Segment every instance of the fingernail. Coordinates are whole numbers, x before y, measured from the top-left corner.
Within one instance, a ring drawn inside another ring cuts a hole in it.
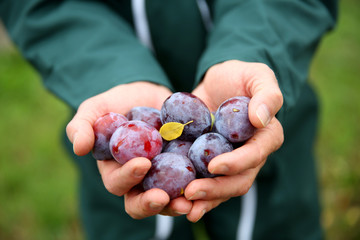
[[[217,174],[225,174],[229,171],[229,167],[228,166],[223,164],[224,165],[221,165],[217,167],[212,171],[211,172],[212,174],[216,173]]]
[[[188,214],[188,212],[184,213],[186,212],[181,212],[175,211],[176,214],[180,215],[184,215]]]
[[[73,137],[73,142],[72,140],[73,147],[73,151],[75,154],[75,148],[77,136],[79,134],[75,133]]]
[[[199,217],[195,222],[197,222],[205,215],[206,211],[207,210],[203,209]]]
[[[256,113],[256,114],[259,119],[264,127],[265,127],[269,124],[270,120],[270,113],[267,106],[264,104],[262,104],[257,108]]]
[[[158,203],[150,202],[150,204],[149,205],[152,210],[157,211],[161,210],[163,207],[163,205]]]
[[[206,192],[202,191],[198,191],[187,200],[195,200],[204,198],[206,196]]]
[[[144,169],[135,169],[133,173],[133,176],[137,178],[141,178],[145,176],[147,172],[147,171],[142,170]]]

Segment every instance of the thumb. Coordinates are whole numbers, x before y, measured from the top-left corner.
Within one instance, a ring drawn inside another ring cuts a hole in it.
[[[259,128],[266,127],[274,116],[280,109],[283,103],[283,97],[280,90],[278,86],[273,84],[266,84],[269,86],[264,86],[258,91],[254,94],[250,101],[249,106],[249,118],[251,122],[255,127]]]
[[[85,100],[80,106],[77,112],[73,118],[68,124],[66,128],[66,132],[69,139],[73,144],[73,150],[75,154],[81,156],[85,155],[90,152],[93,147],[95,141],[95,137],[93,129],[93,125],[97,118],[101,115],[101,111],[97,113],[90,110],[94,109],[92,107],[93,104],[88,104]]]
[[[95,138],[92,126],[87,120],[75,116],[68,124],[66,128],[67,135],[69,139],[73,144],[73,150],[75,154],[81,156],[85,155],[90,152],[94,144],[95,140]]]

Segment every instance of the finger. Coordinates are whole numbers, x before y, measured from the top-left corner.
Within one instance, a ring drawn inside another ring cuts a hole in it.
[[[73,118],[68,124],[66,128],[67,135],[69,139],[73,144],[73,150],[75,154],[81,156],[85,155],[90,152],[94,144],[95,138],[92,126],[92,124],[89,120],[80,118]]]
[[[218,106],[214,103],[213,98],[209,97],[209,96],[206,91],[203,83],[201,83],[193,90],[192,94],[196,95],[199,98],[203,101],[208,108],[209,108],[210,112],[214,112],[216,111]]]
[[[208,178],[198,179],[191,182],[187,187],[185,191],[185,197],[189,200],[208,200],[225,199],[233,197],[241,196],[247,193],[251,187],[254,181],[257,174],[261,168],[261,165],[256,168],[252,169],[246,171],[241,174],[230,176],[221,176],[213,178]]]
[[[283,96],[279,87],[278,82],[274,73],[267,65],[263,64],[256,63],[251,66],[256,69],[251,69],[252,74],[249,72],[250,80],[248,83],[247,89],[250,89],[251,100],[249,104],[249,118],[251,122],[255,127],[259,128],[267,126],[275,115],[280,109],[283,103]]]
[[[217,199],[215,200],[206,201],[204,200],[200,200],[194,201],[193,206],[191,210],[187,215],[187,219],[192,222],[198,222],[205,214],[211,210],[216,207],[223,202],[227,201],[229,199]]]
[[[170,200],[168,194],[164,191],[160,189],[151,189],[147,191],[143,192],[142,188],[134,188],[128,192],[125,196],[124,201],[125,199],[125,210],[132,218],[137,219],[142,219],[160,213],[169,202]]]
[[[151,166],[150,160],[143,158],[134,158],[129,161],[122,166],[114,160],[97,161],[99,171],[102,177],[103,182],[106,189],[111,193],[118,196],[121,196],[128,192],[133,187],[141,182]]]
[[[80,156],[85,155],[90,152],[94,144],[95,138],[93,127],[94,122],[101,116],[105,114],[106,110],[103,105],[99,106],[96,102],[90,99],[83,102],[79,107],[77,112],[73,118],[68,124],[66,128],[66,132],[69,139],[73,144],[73,149],[74,153]]]
[[[208,167],[209,172],[214,174],[233,175],[238,174],[248,169],[254,168],[266,161],[267,156],[275,151],[280,148],[284,140],[283,129],[279,121],[274,117],[271,122],[267,127],[263,128],[257,130],[254,136],[249,139],[244,145],[236,149],[231,152],[224,153],[212,159],[209,164]]]
[[[191,210],[192,206],[192,202],[186,199],[186,198],[182,196],[175,199],[171,200],[169,204],[160,212],[160,214],[170,216],[177,216],[184,215],[188,214]]]

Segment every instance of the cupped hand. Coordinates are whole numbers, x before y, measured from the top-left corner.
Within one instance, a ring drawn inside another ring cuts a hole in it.
[[[68,124],[66,130],[68,138],[73,144],[74,153],[81,156],[90,152],[94,144],[95,138],[92,126],[99,117],[109,112],[113,112],[120,113],[125,115],[130,109],[136,106],[146,106],[160,109],[164,100],[172,93],[166,87],[147,82],[135,82],[133,83],[125,84],[114,87],[107,91],[86,100],[80,105],[74,117]]]
[[[117,86],[105,92],[84,101],[79,107],[77,112],[73,118],[68,124],[66,129],[68,138],[73,144],[74,153],[81,156],[90,152],[94,144],[95,138],[92,126],[99,117],[109,112],[113,112],[120,113],[125,115],[130,109],[136,106],[146,106],[160,109],[164,101],[172,92],[165,87],[147,82],[136,82]],[[163,191],[159,189],[154,189],[144,192],[138,186],[142,181],[151,166],[150,160],[145,158],[135,158],[122,165],[113,160],[97,161],[99,170],[105,187],[111,193],[120,196],[124,195],[126,212],[132,217],[136,219],[140,219],[160,213],[174,216],[188,213],[192,206],[191,201],[187,200],[183,197],[170,201],[169,196]]]
[[[235,60],[231,60],[212,66],[205,75],[203,80],[193,92],[207,104],[211,111],[215,111],[221,103],[229,98],[237,96],[246,96],[251,98],[249,105],[249,118],[251,122],[257,129],[254,136],[247,140],[245,144],[231,152],[222,154],[212,159],[208,166],[208,170],[212,173],[216,174],[225,175],[214,178],[210,178],[198,179],[190,183],[185,190],[185,198],[194,202],[191,210],[187,215],[188,220],[195,222],[199,220],[204,214],[230,198],[243,195],[248,192],[261,168],[265,163],[268,156],[282,145],[284,138],[282,126],[275,116],[283,104],[283,98],[276,78],[273,72],[267,65],[260,63],[249,63]]]

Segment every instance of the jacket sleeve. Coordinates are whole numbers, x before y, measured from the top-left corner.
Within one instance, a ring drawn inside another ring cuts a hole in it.
[[[1,0],[0,5],[0,15],[11,37],[21,52],[40,73],[47,88],[66,102],[72,107],[76,109],[82,101],[88,98],[120,84],[143,80],[152,82],[172,88],[167,78],[150,51],[139,42],[130,24],[113,11],[102,1],[66,1],[32,0],[23,1],[19,0]]]
[[[336,1],[326,0],[303,1],[297,0],[290,1],[276,0],[254,0],[250,1],[232,0],[215,0],[212,7],[214,26],[209,35],[207,48],[200,60],[196,79],[198,84],[208,68],[217,63],[232,59],[253,62],[261,62],[267,64],[276,74],[284,99],[284,105],[278,116],[282,121],[283,112],[292,108],[295,104],[302,88],[308,77],[309,66],[317,45],[325,32],[332,28],[335,22],[337,5]]]

